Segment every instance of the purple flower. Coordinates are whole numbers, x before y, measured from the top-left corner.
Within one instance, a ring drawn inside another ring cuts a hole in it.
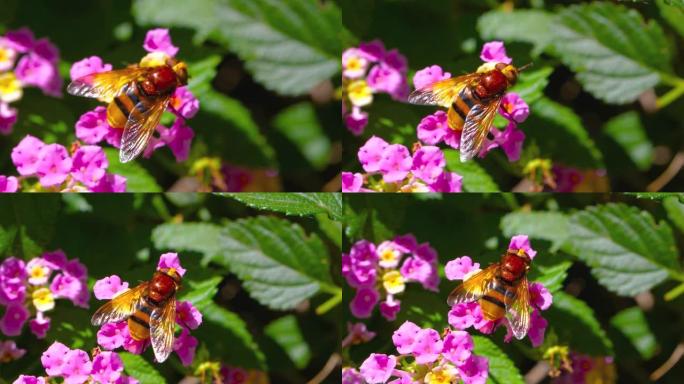
[[[108,350],[112,350],[122,346],[126,338],[131,336],[128,332],[126,320],[115,323],[106,323],[97,331],[97,341],[99,345]]]
[[[494,141],[501,146],[508,158],[510,162],[518,161],[522,151],[522,146],[525,139],[525,135],[521,130],[517,129],[517,125],[513,122],[509,122],[504,131],[502,132],[495,128],[490,131],[495,137]]]
[[[93,290],[95,297],[99,300],[107,300],[111,299],[120,293],[128,289],[129,285],[127,282],[123,282],[119,276],[115,275],[112,275],[96,281],[94,285]]]
[[[381,315],[388,321],[394,321],[397,315],[401,308],[401,301],[396,299],[390,299],[392,295],[388,295],[387,300],[380,303],[379,308]]]
[[[97,56],[92,56],[83,59],[79,61],[73,63],[70,70],[70,77],[72,81],[85,76],[96,73],[107,72],[112,70],[112,65],[103,62],[101,58]]]
[[[466,276],[472,272],[479,270],[480,264],[478,263],[473,263],[472,259],[468,256],[462,256],[462,257],[452,260],[447,263],[445,267],[445,274],[448,280],[465,280],[465,276]]]
[[[67,262],[67,258],[65,254],[62,250],[57,250],[55,251],[47,252],[41,255],[41,257],[48,267],[53,270],[60,270],[66,267]]]
[[[482,61],[489,62],[510,64],[512,61],[512,59],[506,55],[506,51],[503,42],[499,41],[493,41],[491,42],[485,43],[482,49],[480,57]]]
[[[404,89],[406,80],[403,73],[396,69],[384,63],[377,64],[370,71],[367,78],[368,85],[376,92],[385,92],[391,95],[396,99],[402,99]]]
[[[41,151],[45,145],[41,140],[31,135],[28,135],[23,139],[13,148],[11,156],[13,162],[19,174],[23,176],[28,176],[33,175],[37,172],[38,164],[40,157]]]
[[[380,171],[380,164],[383,158],[384,151],[388,148],[389,144],[381,138],[373,136],[358,150],[358,158],[366,172],[376,172]]]
[[[342,57],[343,76],[350,79],[357,79],[364,76],[368,67],[369,61],[363,52],[357,48],[349,48],[343,52]]]
[[[68,354],[70,350],[67,346],[59,342],[54,342],[41,356],[41,362],[46,371],[49,376],[61,376],[63,367],[65,365]]]
[[[471,356],[471,352],[474,347],[473,339],[466,331],[449,331],[443,341],[443,349],[442,353],[445,358],[455,365],[459,365],[466,361]]]
[[[376,336],[376,333],[368,330],[365,324],[361,322],[353,323],[349,322],[347,323],[348,335],[342,340],[342,348],[346,348],[352,345],[356,345],[369,342],[371,340]]]
[[[509,92],[502,99],[499,111],[500,114],[509,120],[516,123],[521,123],[525,121],[530,114],[529,107],[527,104],[517,93]]]
[[[363,175],[359,173],[342,172],[341,176],[342,186],[342,192],[349,193],[360,192],[363,185]]]
[[[0,331],[7,336],[19,336],[23,327],[30,315],[27,309],[22,304],[9,304],[6,308],[3,316],[0,320]]]
[[[169,252],[161,255],[158,264],[157,269],[173,269],[182,277],[186,273],[186,269],[181,266],[179,258],[177,253],[173,252]]]
[[[364,379],[362,375],[355,369],[350,367],[342,367],[342,384],[366,384]]]
[[[362,134],[364,130],[368,123],[368,113],[364,112],[360,107],[356,105],[352,107],[352,112],[345,115],[344,120],[345,120],[345,124],[352,134],[358,136]]]
[[[14,340],[7,340],[5,341],[0,341],[0,360],[6,363],[20,358],[25,355],[26,351],[25,349],[18,348]]]
[[[438,111],[433,114],[426,116],[422,119],[417,128],[417,137],[423,142],[427,144],[434,145],[443,142],[453,148],[458,149],[460,146],[461,130],[455,130],[449,127],[447,113],[443,111]]]
[[[164,131],[161,135],[162,141],[167,144],[176,158],[177,162],[185,161],[188,157],[192,140],[194,136],[194,132],[186,123],[182,117],[177,117],[170,129]]]
[[[413,347],[417,340],[421,332],[421,328],[414,323],[409,321],[405,321],[392,335],[392,340],[397,350],[401,354],[408,354],[413,352]]]
[[[468,303],[462,303],[454,305],[448,313],[448,323],[453,327],[459,330],[464,330],[483,321],[483,315],[480,307],[477,302],[470,302]]]
[[[532,346],[536,348],[543,343],[545,331],[548,325],[548,321],[544,319],[541,315],[538,310],[533,310],[530,317],[530,327],[527,334],[531,342]]]
[[[21,375],[11,384],[46,384],[45,378],[41,377],[29,376],[25,375]]]
[[[39,88],[46,94],[52,96],[61,96],[62,79],[59,74],[56,64],[34,53],[29,53],[21,58],[17,64],[15,71],[17,77],[23,84],[35,86]]]
[[[412,174],[429,184],[436,183],[439,177],[443,172],[446,162],[444,154],[438,147],[432,146],[423,146],[413,154]]]
[[[9,257],[0,264],[0,303],[5,305],[23,302],[26,296],[26,284],[27,275],[24,261],[15,257]]]
[[[11,31],[6,32],[3,39],[6,46],[7,46],[18,52],[23,53],[27,52],[33,49],[34,43],[34,36],[32,31],[25,27],[17,30]]]
[[[552,173],[553,173],[556,184],[555,192],[573,192],[577,186],[581,184],[584,178],[581,172],[577,169],[570,167],[566,167],[555,164],[552,168]]]
[[[122,176],[113,174],[108,174],[100,180],[98,184],[91,189],[92,192],[109,193],[113,192],[117,193],[121,193],[126,191],[126,178]]]
[[[9,135],[12,131],[13,127],[17,120],[17,109],[10,107],[10,105],[0,100],[0,134],[5,135]]]
[[[430,263],[424,260],[417,257],[408,257],[404,262],[401,268],[401,273],[407,280],[411,280],[423,283],[429,281],[430,278],[433,272],[433,268]]]
[[[105,176],[106,170],[109,165],[107,158],[102,148],[98,146],[82,146],[75,152],[73,157],[72,174],[75,180],[82,183],[88,187],[93,187],[99,184],[99,181]]]
[[[488,358],[473,355],[463,364],[457,367],[464,384],[485,384],[488,376]]]
[[[106,108],[98,105],[94,110],[87,112],[80,116],[75,126],[76,137],[88,144],[95,144],[101,141],[107,137],[112,129],[107,122]]]
[[[443,342],[439,334],[436,330],[427,328],[429,329],[422,329],[418,334],[412,347],[412,352],[415,357],[416,362],[419,364],[427,364],[436,361],[443,349]]]
[[[173,57],[178,53],[179,48],[173,45],[171,39],[168,29],[159,28],[157,29],[153,29],[148,31],[145,38],[143,46],[144,49],[149,52],[162,52],[169,56]]]
[[[72,160],[66,148],[59,144],[47,144],[41,149],[36,167],[36,172],[39,178],[40,184],[45,187],[49,187],[58,185],[64,182],[70,173],[72,166]]]
[[[13,176],[8,176],[0,175],[0,193],[12,193],[16,192],[19,188],[19,184],[17,178]]]
[[[194,337],[190,335],[188,330],[186,328],[182,328],[181,334],[175,338],[174,342],[173,349],[179,357],[183,366],[190,366],[194,359],[196,348],[198,344],[198,340]]]
[[[551,306],[553,299],[551,294],[545,286],[540,283],[534,282],[529,285],[530,301],[532,305],[542,310],[546,310]]]
[[[123,362],[117,353],[102,351],[95,356],[93,360],[91,373],[93,381],[101,383],[116,383],[121,378],[123,370]]]
[[[408,149],[404,146],[399,144],[393,144],[386,147],[378,164],[379,169],[383,176],[383,180],[388,183],[398,182],[404,179],[412,169],[413,164],[413,160]]]
[[[182,301],[177,303],[176,314],[176,323],[193,330],[198,328],[202,323],[203,317],[201,313],[191,302],[187,301]]]
[[[364,361],[360,367],[361,374],[368,384],[384,383],[389,379],[396,365],[396,357],[391,355],[379,354],[373,353]]]
[[[362,55],[367,59],[372,62],[377,62],[385,59],[385,49],[384,44],[379,40],[378,39],[368,42],[363,42],[359,44],[359,50]]]
[[[29,327],[32,333],[39,339],[44,339],[50,327],[51,323],[51,319],[43,314],[43,312],[37,312],[36,318],[29,320]]]
[[[33,48],[33,52],[37,55],[52,63],[57,63],[59,59],[59,51],[57,47],[53,44],[46,38],[41,38],[35,42]]]
[[[350,308],[353,315],[358,318],[369,318],[374,308],[379,300],[379,294],[377,290],[373,288],[366,287],[362,287],[357,290],[355,297],[351,300],[350,304]]]
[[[403,235],[397,236],[392,241],[395,247],[399,252],[404,253],[411,253],[415,251],[418,246],[417,241],[414,235],[410,234]]]
[[[437,179],[436,182],[430,185],[430,189],[435,192],[445,192],[449,193],[462,191],[462,183],[463,177],[455,172],[448,172],[444,171]]]
[[[56,275],[52,282],[50,286],[50,290],[52,291],[56,298],[66,298],[72,301],[76,301],[81,292],[84,287],[83,282],[69,274],[61,274]]]
[[[92,370],[92,363],[87,353],[82,350],[76,349],[68,351],[63,364],[61,367],[61,374],[59,374],[65,378],[65,384],[82,384],[88,379]]]
[[[188,89],[186,85],[182,87],[178,87],[175,92],[170,105],[176,111],[178,115],[186,119],[189,119],[195,116],[199,109],[199,101]]]
[[[443,71],[441,67],[437,65],[433,65],[425,68],[416,72],[413,78],[413,82],[415,89],[422,89],[426,88],[434,83],[451,78],[451,74]]]
[[[512,237],[508,247],[508,249],[513,251],[517,253],[518,252],[524,252],[533,260],[537,253],[533,248],[532,250],[529,239],[528,235],[517,235]]]

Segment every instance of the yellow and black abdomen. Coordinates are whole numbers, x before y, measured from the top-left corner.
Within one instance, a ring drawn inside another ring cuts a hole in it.
[[[451,129],[458,131],[462,130],[467,116],[471,109],[476,105],[477,101],[470,87],[466,86],[461,91],[455,99],[448,111],[448,124]]]
[[[148,339],[150,336],[150,317],[154,307],[144,299],[139,309],[132,315],[128,319],[128,325],[131,336],[134,340],[142,341]]]
[[[138,83],[129,83],[125,88],[121,94],[113,99],[109,104],[107,108],[107,120],[109,125],[115,128],[124,128],[131,114],[137,119],[147,110],[150,103],[147,96],[143,95],[136,84]]]
[[[510,302],[514,297],[514,290],[510,287],[507,286],[498,278],[495,288],[487,292],[479,301],[480,306],[484,316],[488,320],[497,320],[505,316],[507,296]]]

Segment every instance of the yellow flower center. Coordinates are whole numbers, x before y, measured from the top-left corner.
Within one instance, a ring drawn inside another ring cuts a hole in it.
[[[439,369],[428,373],[425,377],[425,384],[450,384],[454,383],[457,378],[455,374],[449,369]]]
[[[354,56],[347,61],[346,65],[346,69],[351,70],[360,70],[362,69],[364,64],[362,60],[358,57]]]
[[[372,90],[365,80],[357,80],[349,83],[347,87],[349,98],[352,104],[356,106],[364,106],[369,104],[372,102],[373,98]]]
[[[22,92],[21,84],[19,80],[15,76],[14,72],[8,72],[0,74],[0,100],[7,102],[15,101],[21,98]]]
[[[399,271],[395,270],[388,272],[383,275],[383,285],[386,291],[390,294],[397,294],[403,292],[405,288],[405,281],[403,277]]]
[[[162,52],[151,52],[141,59],[140,64],[141,67],[156,67],[165,65],[170,58],[169,56]]]
[[[380,255],[379,255],[381,264],[382,263],[395,263],[399,256],[399,252],[391,248],[387,248],[382,251]]]
[[[44,266],[40,265],[34,265],[29,272],[30,279],[34,279],[38,280],[47,277],[48,273],[49,273],[49,269]]]
[[[54,296],[53,296],[51,291],[47,288],[40,288],[33,292],[32,297],[33,303],[37,310],[43,312],[48,311],[54,308],[55,304]]]
[[[4,48],[0,47],[0,63],[4,63],[5,62],[10,61],[11,56],[10,51]]]

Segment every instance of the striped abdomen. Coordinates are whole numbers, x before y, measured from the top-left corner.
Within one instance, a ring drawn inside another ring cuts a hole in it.
[[[451,129],[458,131],[462,130],[467,116],[470,111],[475,105],[479,103],[479,100],[469,86],[465,86],[458,94],[448,111],[448,124]]]
[[[479,301],[484,317],[488,320],[497,320],[505,316],[506,303],[510,303],[514,300],[516,295],[515,290],[514,283],[509,282],[500,277],[496,277],[496,284],[494,288],[486,293]]]
[[[153,311],[154,310],[159,307],[159,303],[153,301],[148,297],[144,297],[140,306],[136,312],[128,318],[128,326],[132,338],[139,341],[148,339],[150,336],[150,317]]]
[[[145,113],[153,103],[152,99],[144,94],[137,85],[139,83],[135,82],[126,85],[121,94],[115,98],[108,106],[107,111],[107,118],[109,125],[115,128],[124,128],[131,114],[136,120],[140,119],[141,114]]]

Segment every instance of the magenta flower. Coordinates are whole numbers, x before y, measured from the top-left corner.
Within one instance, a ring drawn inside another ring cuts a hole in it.
[[[443,71],[441,67],[437,65],[433,65],[425,68],[416,72],[413,78],[413,82],[415,89],[422,89],[437,82],[451,78],[451,74]]]
[[[409,321],[406,321],[393,333],[392,338],[394,344],[400,354],[409,354],[413,352],[413,346],[417,339],[420,334],[421,328],[414,323]]]
[[[96,337],[99,345],[108,350],[112,350],[123,346],[125,339],[130,336],[126,321],[104,324],[98,331]]]
[[[383,154],[389,145],[386,141],[373,135],[358,151],[358,158],[366,172],[378,172],[380,169],[380,163],[383,157]]]
[[[37,171],[37,167],[41,151],[45,144],[39,139],[28,134],[25,138],[20,141],[18,145],[13,148],[11,156],[13,162],[19,174],[23,176],[27,176],[35,174]]]
[[[121,375],[124,369],[122,360],[117,354],[110,352],[99,352],[94,355],[92,362],[89,355],[85,351],[78,349],[71,350],[63,344],[55,341],[41,356],[41,362],[49,377],[59,377],[63,378],[65,384],[81,384],[86,382],[109,383],[123,384],[125,383],[132,384],[137,383],[137,380]]]
[[[525,121],[530,114],[529,107],[525,101],[515,92],[508,92],[502,99],[499,112],[500,114],[509,120],[516,123],[521,123]]]
[[[454,192],[462,192],[462,185],[463,177],[455,172],[443,172],[437,179],[437,181],[429,186],[431,191]]]
[[[415,357],[415,361],[419,364],[426,364],[435,362],[442,352],[443,346],[443,342],[439,334],[436,330],[427,328],[429,329],[422,329],[418,334],[412,348],[412,353]]]
[[[341,176],[342,192],[349,193],[360,192],[362,188],[363,184],[363,175],[359,173],[342,172]],[[0,178],[0,190],[2,190],[2,182]]]
[[[503,42],[499,41],[493,41],[491,42],[485,43],[482,49],[480,57],[482,61],[489,62],[510,64],[513,60],[507,56],[505,47]]]
[[[360,368],[360,372],[363,377],[369,384],[384,383],[389,379],[392,374],[392,372],[396,365],[396,357],[389,355],[372,353],[363,363]]]
[[[412,171],[413,175],[421,179],[428,184],[432,184],[436,182],[439,177],[443,172],[446,162],[444,154],[438,147],[432,146],[424,146],[414,153],[413,158]]]
[[[40,183],[43,187],[50,187],[58,185],[64,182],[70,173],[72,166],[72,160],[66,148],[59,144],[47,144],[41,149],[36,167],[36,174],[38,175]]]
[[[43,314],[45,313],[38,311],[35,319],[29,320],[29,328],[34,335],[39,339],[44,339],[50,327],[51,323],[51,319]]]
[[[72,81],[85,76],[95,73],[107,72],[112,70],[112,65],[103,62],[101,58],[97,56],[92,56],[83,59],[74,63],[73,64],[70,70],[70,77]]]
[[[186,273],[186,269],[181,266],[179,257],[177,253],[170,252],[161,255],[158,263],[157,269],[167,268],[172,268],[182,277]]]
[[[122,376],[123,368],[124,370],[123,362],[117,354],[112,352],[102,351],[95,356],[92,363],[91,375],[95,382],[106,383],[116,383]]]
[[[578,169],[570,167],[565,167],[560,165],[554,164],[552,170],[556,184],[555,192],[573,192],[577,186],[581,184],[584,179],[584,177]]]
[[[471,356],[474,345],[472,337],[466,331],[449,331],[443,339],[443,349],[442,353],[447,360],[456,365],[460,365],[464,362]]]
[[[13,176],[8,176],[0,175],[0,193],[12,193],[16,192],[19,188],[19,184],[17,178]]]
[[[342,367],[342,384],[366,384],[366,383],[362,375],[356,369],[349,367]]]
[[[65,377],[65,384],[81,384],[87,381],[92,371],[92,363],[87,353],[82,350],[77,349],[75,350],[71,350],[66,354],[64,362],[62,366],[60,376]]]
[[[41,356],[41,362],[46,371],[47,374],[51,376],[58,376],[62,374],[62,368],[66,362],[67,355],[70,350],[67,346],[63,344],[58,342],[54,342]]]
[[[395,99],[400,100],[404,98],[406,88],[405,85],[406,79],[404,74],[398,70],[386,64],[382,63],[381,64],[374,66],[370,71],[367,78],[368,84],[375,92],[383,92],[392,95]]]
[[[25,349],[18,348],[14,340],[6,340],[4,341],[0,341],[0,361],[5,362],[10,362],[18,359],[25,355],[26,351]]]
[[[195,116],[199,110],[199,100],[188,90],[187,86],[183,86],[176,89],[170,105],[178,115],[186,119],[189,119]]]
[[[408,149],[402,145],[396,144],[386,146],[378,165],[379,169],[383,176],[383,180],[388,183],[398,182],[404,179],[412,169],[413,165],[413,160]]]
[[[379,293],[376,289],[365,287],[361,287],[357,292],[355,296],[350,303],[350,308],[353,315],[358,318],[369,318],[372,312],[379,300]]]
[[[479,270],[480,264],[478,263],[473,263],[472,259],[468,256],[462,256],[462,257],[452,260],[447,263],[445,267],[445,274],[448,280],[465,280],[465,277],[472,272]]]
[[[463,380],[464,384],[485,384],[488,376],[488,358],[477,356],[471,356],[463,365],[459,366],[459,371]]]
[[[185,327],[193,330],[198,328],[202,323],[203,317],[201,313],[191,302],[187,301],[177,302],[176,313],[176,322],[181,325]]]
[[[99,182],[105,175],[109,164],[105,154],[102,148],[97,146],[82,146],[74,154],[71,174],[75,180],[82,183],[88,187],[93,187],[99,184]]]
[[[540,283],[534,282],[529,285],[530,301],[533,305],[541,310],[546,310],[551,306],[552,302],[552,295],[544,285]]]
[[[509,250],[513,250],[515,252],[525,252],[532,260],[536,256],[537,252],[531,247],[528,235],[517,235],[512,237],[508,247]]]
[[[198,341],[195,337],[191,336],[186,328],[182,328],[181,334],[177,336],[174,342],[173,350],[177,353],[180,359],[183,366],[190,366],[194,358]]]
[[[345,115],[344,120],[345,124],[352,134],[358,136],[362,134],[365,128],[368,124],[369,117],[368,113],[363,111],[359,106],[352,106],[352,112]]]
[[[161,140],[168,145],[175,157],[177,162],[185,161],[188,157],[192,140],[194,136],[194,132],[186,123],[182,117],[177,117],[169,130],[162,130],[160,134]]]
[[[60,77],[56,63],[50,61],[33,52],[23,56],[19,61],[15,69],[15,73],[18,79],[25,85],[35,86],[39,88],[47,95],[58,97],[62,95],[61,89],[64,81]]]
[[[122,282],[120,277],[116,275],[112,275],[96,281],[96,282],[93,288],[94,296],[99,300],[107,300],[111,299],[120,293],[128,289],[128,282]]]
[[[81,115],[75,125],[76,133],[76,137],[88,144],[95,144],[110,136],[110,131],[115,130],[107,124],[106,111],[106,107],[98,106],[93,110]],[[118,138],[118,145],[120,145],[120,135]]]
[[[371,340],[376,336],[376,333],[369,331],[364,323],[360,322],[352,324],[351,322],[347,322],[348,335],[342,340],[342,348],[346,348],[352,345],[356,345],[369,342]]]
[[[431,115],[424,117],[419,124],[417,128],[417,133],[418,139],[427,144],[434,145],[443,142],[453,148],[458,149],[460,146],[461,130],[457,131],[449,127],[448,124],[447,113],[440,110]]]
[[[122,193],[126,191],[127,181],[125,177],[119,175],[113,174],[108,174],[100,180],[98,184],[91,189],[92,192],[107,193]]]
[[[11,108],[10,105],[0,100],[0,134],[5,135],[9,135],[12,131],[13,127],[17,120],[17,111],[15,108]]]
[[[380,313],[387,321],[393,321],[396,319],[397,315],[401,308],[401,300],[394,299],[392,295],[388,295],[386,300],[380,303],[379,307]]]
[[[21,375],[11,384],[46,384],[46,382],[45,378],[41,377],[29,376],[25,375]]]
[[[538,347],[543,343],[545,331],[548,325],[548,321],[542,317],[539,311],[535,309],[532,312],[530,318],[530,328],[528,332],[528,336],[533,347]]]
[[[494,137],[494,141],[490,141],[490,145],[484,146],[478,156],[483,157],[492,149],[500,145],[511,162],[519,160],[522,150],[522,146],[525,139],[525,135],[521,130],[517,129],[517,123],[510,121],[503,132],[495,128],[490,131]]]
[[[169,56],[173,57],[179,52],[179,48],[173,45],[171,39],[168,29],[159,28],[157,29],[153,29],[148,31],[145,38],[143,46],[144,49],[149,52],[163,52]]]
[[[8,336],[19,336],[23,327],[30,315],[28,311],[23,305],[17,304],[11,304],[6,307],[4,315],[0,320],[0,332]]]
[[[464,330],[472,326],[481,324],[484,319],[479,304],[476,302],[471,302],[469,303],[462,303],[453,306],[448,313],[448,322],[450,325],[458,330]]]

